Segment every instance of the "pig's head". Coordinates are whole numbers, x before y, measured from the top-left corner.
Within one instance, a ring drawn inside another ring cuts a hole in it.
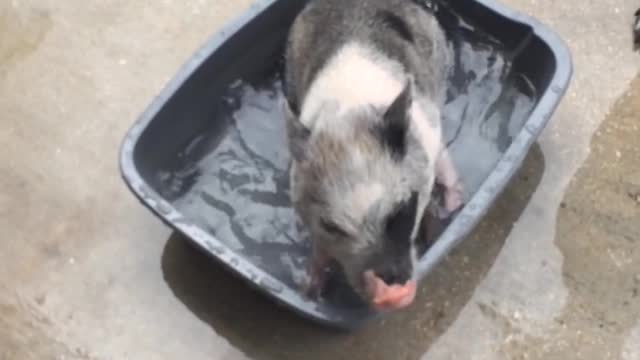
[[[351,111],[340,111],[338,106],[329,104],[315,114],[314,126],[308,129],[288,110],[288,126],[289,144],[293,159],[291,193],[294,206],[316,245],[341,265],[349,283],[358,294],[375,308],[401,308],[411,303],[412,295],[383,304],[395,295],[384,294],[388,290],[411,285],[415,294],[416,236],[421,217],[429,200],[434,180],[433,159],[429,159],[412,127],[410,112],[413,101],[413,84],[409,82],[392,103],[380,108],[371,106]]]

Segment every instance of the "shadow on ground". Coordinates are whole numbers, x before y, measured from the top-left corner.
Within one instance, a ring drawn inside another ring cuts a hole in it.
[[[541,180],[544,169],[544,160],[539,147],[535,144],[520,170],[473,233],[423,281],[418,298],[410,309],[387,317],[352,334],[336,333],[303,320],[288,310],[278,306],[261,294],[253,290],[193,246],[179,234],[172,234],[163,252],[162,265],[165,279],[174,293],[193,313],[236,347],[254,359],[351,359],[354,353],[363,354],[363,359],[419,359],[455,319],[495,260],[514,223],[518,219]]]

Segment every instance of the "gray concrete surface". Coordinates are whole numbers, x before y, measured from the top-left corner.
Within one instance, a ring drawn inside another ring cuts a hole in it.
[[[333,334],[311,326],[255,294],[174,235],[134,199],[118,177],[117,148],[126,129],[178,67],[222,22],[249,5],[249,0],[225,1],[177,0],[101,1],[5,0],[0,7],[0,187],[0,359],[352,359],[640,359],[640,274],[638,244],[640,237],[640,151],[639,146],[640,80],[629,86],[640,61],[631,51],[630,23],[636,0],[603,0],[599,1],[505,0],[508,5],[534,15],[557,30],[568,42],[574,54],[575,77],[568,95],[519,174],[472,236],[422,286],[419,301],[410,309],[350,335]]]

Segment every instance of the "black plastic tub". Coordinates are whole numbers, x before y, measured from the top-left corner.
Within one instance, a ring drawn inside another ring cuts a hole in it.
[[[283,120],[276,104],[280,91],[280,74],[284,41],[289,26],[306,2],[297,0],[263,0],[255,3],[244,14],[221,29],[184,65],[135,123],[124,139],[120,155],[121,172],[132,192],[159,217],[242,278],[276,300],[309,319],[338,328],[351,329],[377,316],[351,301],[340,282],[319,303],[301,297],[299,286],[309,248],[288,201],[288,161]],[[551,117],[567,87],[572,73],[570,53],[559,37],[537,21],[489,0],[450,0],[437,6],[439,17],[451,40],[457,56],[456,66],[450,80],[449,98],[444,113],[444,129],[454,161],[459,169],[466,189],[466,206],[430,239],[419,264],[419,277],[427,275],[476,225],[522,163],[530,147]]]

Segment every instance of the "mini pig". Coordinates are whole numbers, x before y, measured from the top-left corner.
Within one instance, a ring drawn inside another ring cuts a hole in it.
[[[446,81],[452,56],[443,31],[434,16],[425,8],[410,0],[311,0],[297,17],[289,33],[285,57],[285,97],[283,105],[286,116],[289,148],[292,156],[291,177],[291,197],[296,212],[309,230],[313,244],[306,293],[316,297],[324,284],[324,267],[332,258],[340,264],[350,285],[360,297],[377,310],[395,310],[410,305],[415,295],[416,238],[423,214],[430,201],[435,180],[444,186],[445,208],[452,212],[462,204],[462,187],[441,137],[441,114],[446,92]]]

